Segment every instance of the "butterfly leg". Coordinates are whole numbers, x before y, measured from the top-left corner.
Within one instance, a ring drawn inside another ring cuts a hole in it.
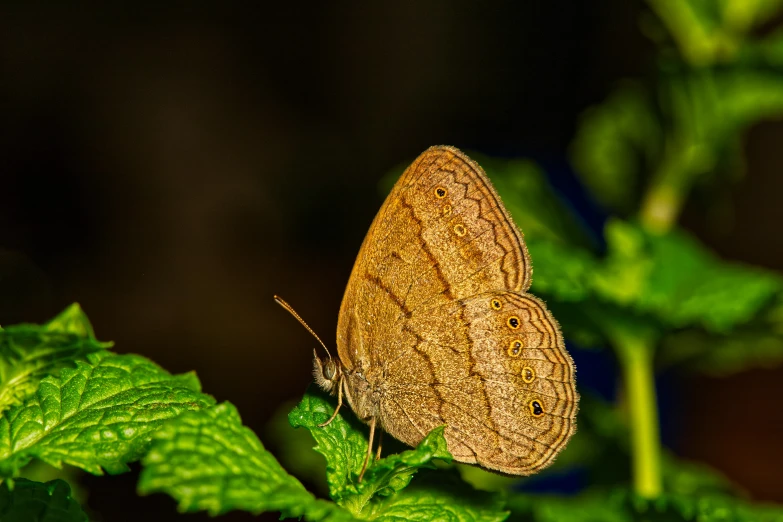
[[[337,385],[338,389],[338,403],[331,417],[327,421],[323,423],[318,425],[318,427],[324,427],[329,425],[336,417],[342,405],[343,399],[343,377],[341,376],[339,381]]]
[[[382,446],[383,434],[384,433],[381,429],[381,431],[379,431],[378,441],[378,445],[375,458],[376,461],[380,459]]]
[[[357,482],[361,482],[364,474],[367,468],[372,452],[373,441],[376,424],[376,417],[372,417],[370,421],[370,431],[369,436],[368,447],[365,459]]]

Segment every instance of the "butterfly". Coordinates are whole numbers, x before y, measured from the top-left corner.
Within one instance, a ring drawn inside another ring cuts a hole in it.
[[[529,475],[549,465],[575,432],[579,397],[575,385],[575,366],[566,348],[557,322],[541,300],[528,293],[531,282],[531,262],[523,237],[481,167],[461,151],[451,146],[434,146],[425,151],[405,170],[378,212],[364,240],[350,276],[339,313],[337,329],[337,358],[314,356],[314,373],[317,384],[337,396],[337,410],[322,426],[330,424],[346,401],[358,417],[369,426],[369,447],[359,479],[363,476],[371,457],[376,427],[414,447],[434,428],[445,424],[444,435],[453,459],[508,474]],[[286,302],[274,297],[318,338]]]

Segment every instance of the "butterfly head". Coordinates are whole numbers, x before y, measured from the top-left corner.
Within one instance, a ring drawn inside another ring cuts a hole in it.
[[[333,393],[336,389],[340,376],[341,370],[338,364],[330,357],[327,359],[321,360],[314,350],[314,365],[313,374],[316,382],[321,388],[330,393]]]

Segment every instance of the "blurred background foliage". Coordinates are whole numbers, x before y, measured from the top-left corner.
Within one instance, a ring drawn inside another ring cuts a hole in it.
[[[775,0],[673,0],[574,2],[563,5],[544,2],[344,4],[256,7],[199,3],[128,9],[112,4],[88,12],[55,5],[7,4],[0,8],[0,99],[4,109],[0,150],[4,200],[0,213],[0,323],[45,320],[72,301],[80,301],[102,338],[115,340],[118,351],[141,352],[175,373],[196,368],[207,391],[233,403],[289,469],[318,490],[324,473],[308,434],[287,429],[284,417],[310,381],[308,336],[283,318],[270,296],[281,293],[325,339],[329,339],[353,259],[376,210],[403,167],[430,144],[447,143],[464,149],[485,168],[526,237],[534,264],[533,292],[545,299],[559,320],[576,361],[582,402],[578,433],[552,469],[520,483],[465,466],[462,477],[481,488],[509,490],[515,520],[752,520],[780,517],[780,509],[751,502],[783,502],[778,475],[782,463],[783,411],[777,403],[783,391],[783,243],[779,144],[783,136],[783,2]],[[82,480],[90,508],[112,520],[169,520],[175,505],[165,497],[135,498],[134,476]]]

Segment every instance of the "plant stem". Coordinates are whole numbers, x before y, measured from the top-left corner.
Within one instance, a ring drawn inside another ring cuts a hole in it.
[[[657,405],[653,369],[653,354],[652,345],[645,337],[623,336],[615,337],[617,350],[621,361],[630,422],[634,488],[639,495],[648,498],[656,498],[662,491],[662,482],[660,465],[661,457]]]
[[[650,188],[645,195],[640,213],[640,218],[642,223],[647,230],[658,233],[664,233],[668,231],[676,220],[682,205],[682,196],[673,186],[661,183]]]

